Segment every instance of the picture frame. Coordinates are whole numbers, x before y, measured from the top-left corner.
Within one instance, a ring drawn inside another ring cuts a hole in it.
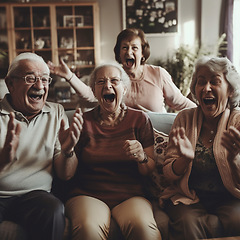
[[[63,18],[63,26],[66,27],[83,27],[84,25],[84,16],[80,15],[64,15]]]
[[[75,16],[75,26],[78,27],[83,27],[84,25],[84,16],[80,15],[76,15],[78,16]]]
[[[139,28],[143,30],[145,34],[150,35],[157,35],[176,34],[178,31],[178,0],[122,0],[123,27],[123,29],[128,28]]]
[[[63,26],[66,27],[73,27],[74,25],[74,16],[72,15],[64,15],[63,18]]]

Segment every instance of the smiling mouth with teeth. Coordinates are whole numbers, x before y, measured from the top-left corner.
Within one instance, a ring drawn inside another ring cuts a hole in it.
[[[215,103],[215,98],[204,98],[203,101],[206,105],[211,105]]]
[[[43,95],[41,94],[29,94],[29,97],[34,100],[38,100],[42,99]]]
[[[115,98],[115,94],[104,94],[103,97],[106,102],[113,102]]]

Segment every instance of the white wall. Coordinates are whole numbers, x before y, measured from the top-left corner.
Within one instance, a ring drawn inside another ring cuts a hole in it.
[[[201,28],[201,36],[202,44],[209,48],[213,47],[214,43],[216,43],[219,37],[220,31],[220,26],[219,28],[221,13],[221,8],[222,0],[202,0],[202,9]]]
[[[169,36],[162,36],[156,35],[147,37],[149,41],[151,49],[151,55],[149,61],[150,62],[160,58],[165,58],[169,55],[182,44],[194,45],[195,41],[202,35],[202,44],[214,45],[219,37],[219,33],[220,9],[222,0],[178,0],[179,13],[179,30],[177,34]],[[113,50],[118,33],[122,30],[122,0],[98,0],[100,11],[101,57],[103,61],[114,60]],[[201,15],[203,19],[201,22]]]
[[[199,37],[200,27],[200,0],[179,0],[179,30],[177,34],[164,36],[162,35],[149,36],[147,37],[149,41],[151,50],[151,55],[149,61],[150,62],[160,58],[166,58],[175,49],[182,43],[187,44],[194,44],[195,40]],[[98,0],[99,4],[100,12],[101,56],[102,60],[114,60],[113,50],[116,40],[117,35],[122,29],[122,0]]]
[[[178,33],[170,36],[148,36],[151,50],[151,55],[149,61],[150,62],[160,58],[165,58],[169,55],[182,44],[189,44],[191,47],[197,39],[199,39],[202,34],[202,41],[209,45],[215,43],[219,36],[219,29],[218,25],[220,16],[220,7],[223,0],[178,0],[179,15],[178,21],[179,29]],[[99,2],[100,18],[100,24],[101,58],[103,61],[114,60],[114,55],[113,50],[117,36],[122,29],[123,31],[122,22],[122,0],[74,0],[78,2]],[[48,0],[33,0],[31,1],[47,2]],[[61,0],[65,2],[72,0]],[[52,1],[60,1],[58,0],[50,0]],[[201,22],[201,14],[203,18]]]

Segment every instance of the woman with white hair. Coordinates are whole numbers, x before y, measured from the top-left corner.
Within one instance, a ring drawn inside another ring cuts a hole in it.
[[[212,57],[203,57],[197,61],[191,84],[191,93],[198,103],[198,107],[181,111],[176,118],[171,131],[169,143],[163,169],[165,177],[173,183],[164,191],[161,197],[171,221],[170,239],[186,240],[203,239],[215,237],[236,236],[240,236],[240,132],[240,112],[238,107],[240,98],[240,76],[237,72],[232,64],[227,58]]]
[[[66,215],[71,219],[72,227],[72,239],[96,240],[108,239],[111,216],[115,219],[121,230],[125,239],[152,240],[160,240],[161,236],[154,218],[151,203],[147,200],[144,187],[144,177],[152,172],[155,166],[153,150],[154,146],[153,129],[149,118],[144,112],[125,106],[123,102],[129,82],[129,77],[119,64],[105,64],[96,68],[93,72],[90,79],[90,85],[99,105],[94,109],[83,114],[84,123],[80,139],[75,149],[78,160],[78,167],[71,186],[66,194],[67,200],[65,205],[66,209]]]

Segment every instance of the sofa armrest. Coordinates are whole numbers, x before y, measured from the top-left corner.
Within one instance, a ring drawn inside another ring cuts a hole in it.
[[[155,129],[161,132],[163,132],[167,134],[169,134],[170,131],[173,123],[177,114],[178,113],[161,113],[151,112],[147,112],[148,116],[149,116],[153,126]]]

